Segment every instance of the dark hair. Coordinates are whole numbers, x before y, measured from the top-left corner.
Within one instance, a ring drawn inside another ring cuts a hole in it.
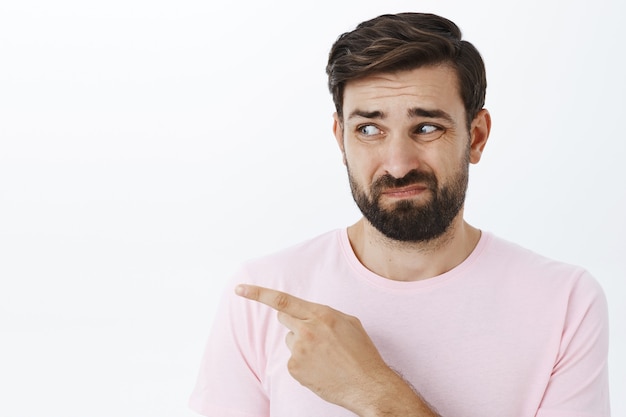
[[[409,70],[428,65],[448,64],[456,71],[461,96],[465,108],[468,126],[484,105],[486,90],[486,76],[484,63],[477,49],[469,42],[461,40],[461,32],[458,26],[450,20],[433,14],[417,13],[401,13],[392,15],[386,14],[361,23],[353,31],[342,34],[332,46],[326,70],[328,77],[328,84],[338,115],[342,118],[343,95],[346,83],[352,80],[378,73]]]

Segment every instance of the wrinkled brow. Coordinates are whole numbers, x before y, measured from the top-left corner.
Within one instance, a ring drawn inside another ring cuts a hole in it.
[[[408,109],[407,114],[408,118],[422,117],[436,119],[443,119],[451,123],[454,123],[454,119],[445,111],[438,109],[427,109],[418,107]],[[347,120],[357,117],[369,119],[386,119],[386,114],[380,110],[368,111],[356,109],[348,116]]]
[[[412,108],[408,110],[408,117],[412,118],[413,117],[421,117],[439,119],[443,119],[451,123],[454,123],[454,119],[446,112],[439,109],[435,109],[431,110],[417,107],[416,108]]]
[[[387,116],[384,112],[376,110],[374,111],[366,111],[358,109],[357,109],[350,113],[350,114],[347,119],[351,119],[357,117],[365,118],[370,119],[383,119]]]

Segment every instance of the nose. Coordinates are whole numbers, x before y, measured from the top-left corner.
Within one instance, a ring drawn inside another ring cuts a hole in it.
[[[391,137],[388,137],[385,148],[384,163],[383,167],[386,173],[396,178],[401,178],[411,171],[419,168],[419,151],[415,142],[412,138],[401,135]]]

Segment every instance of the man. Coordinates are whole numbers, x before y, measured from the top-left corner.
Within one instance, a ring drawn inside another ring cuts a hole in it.
[[[595,280],[583,269],[549,260],[469,225],[462,219],[469,164],[479,162],[492,124],[484,104],[486,81],[484,66],[477,49],[462,39],[458,26],[445,18],[428,14],[406,13],[376,17],[340,37],[331,49],[327,70],[330,88],[336,107],[333,130],[346,166],[353,196],[364,217],[346,229],[333,231],[272,256],[248,263],[233,279],[233,285],[220,306],[190,406],[205,416],[223,417],[366,416],[597,417],[609,415],[607,364],[608,330],[605,297]]]

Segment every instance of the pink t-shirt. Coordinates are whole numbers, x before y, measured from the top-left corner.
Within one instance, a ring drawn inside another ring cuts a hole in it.
[[[292,378],[286,366],[290,353],[285,344],[286,329],[277,320],[275,312],[268,307],[236,296],[232,290],[237,283],[249,283],[285,291],[303,299],[327,305],[359,318],[388,365],[400,372],[443,417],[605,417],[610,415],[607,372],[608,326],[606,300],[597,282],[583,269],[548,259],[484,232],[478,245],[466,260],[452,270],[439,276],[415,282],[397,282],[374,274],[360,263],[351,248],[345,229],[333,231],[271,256],[248,263],[233,278],[219,308],[190,403],[191,408],[204,415],[214,417],[347,417],[355,414],[319,398]]]

